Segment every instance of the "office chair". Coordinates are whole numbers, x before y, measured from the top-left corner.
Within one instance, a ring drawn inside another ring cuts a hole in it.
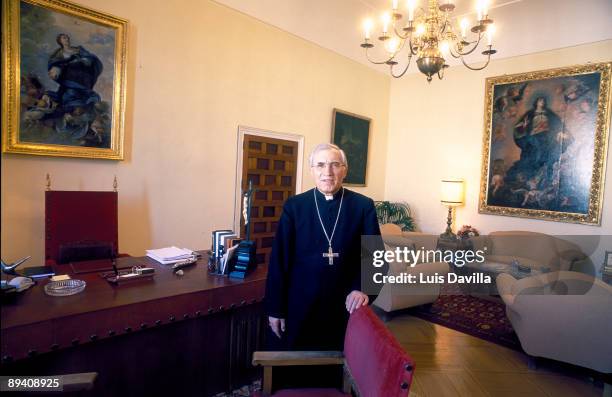
[[[118,192],[72,191],[45,191],[45,262],[49,266],[87,260],[102,259],[127,255],[118,253]]]

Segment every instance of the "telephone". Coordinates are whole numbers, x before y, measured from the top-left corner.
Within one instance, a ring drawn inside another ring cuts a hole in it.
[[[15,277],[8,282],[9,285],[11,285],[17,289],[17,292],[20,292],[26,290],[31,287],[34,283],[31,278],[23,277]]]

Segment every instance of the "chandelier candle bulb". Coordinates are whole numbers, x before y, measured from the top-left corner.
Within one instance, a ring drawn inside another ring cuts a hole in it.
[[[492,42],[495,31],[496,30],[495,25],[491,24],[489,26],[488,24],[487,31],[488,45],[491,46],[492,46]]]
[[[399,39],[398,39],[395,37],[394,37],[387,41],[385,46],[387,51],[392,55],[393,54],[396,52],[399,46]]]
[[[467,18],[463,18],[461,21],[460,25],[461,29],[461,35],[465,40],[467,33],[467,29],[469,26],[469,22]]]
[[[398,0],[392,0],[392,8],[395,12],[398,8]]]
[[[371,19],[366,19],[363,24],[363,25],[365,32],[365,40],[369,40],[372,27],[373,24]]]
[[[443,56],[448,56],[450,51],[450,46],[448,42],[447,41],[443,41],[440,46],[440,50]]]
[[[479,0],[477,4],[478,20],[482,21],[486,19],[488,14],[488,1],[486,0]]]
[[[418,36],[420,36],[425,33],[426,28],[425,27],[423,24],[419,24],[417,27],[415,34]]]
[[[416,4],[416,1],[414,0],[407,0],[408,16],[409,21],[413,21],[414,19],[414,12]]]
[[[383,36],[387,36],[386,35],[388,31],[388,27],[390,20],[391,19],[389,14],[388,13],[384,13],[382,16],[383,28]]]

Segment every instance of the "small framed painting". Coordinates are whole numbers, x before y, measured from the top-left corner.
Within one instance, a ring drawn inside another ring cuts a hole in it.
[[[126,57],[126,39],[127,21],[65,1],[57,0],[2,0],[3,58],[2,103],[3,152],[37,155],[123,160]]]
[[[366,186],[367,166],[369,142],[371,119],[334,108],[333,117],[331,142],[339,147],[346,153],[348,164],[348,172],[343,184],[349,186]]]

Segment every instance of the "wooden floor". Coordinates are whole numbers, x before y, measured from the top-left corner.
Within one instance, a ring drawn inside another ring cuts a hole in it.
[[[538,368],[534,370],[528,368],[527,355],[414,317],[404,314],[395,317],[386,324],[408,353],[412,356],[416,363],[416,371],[410,394],[411,397],[479,396],[549,396],[553,397],[572,396],[602,396],[604,386],[596,387],[587,377],[573,375],[573,373],[550,362],[538,363]]]

